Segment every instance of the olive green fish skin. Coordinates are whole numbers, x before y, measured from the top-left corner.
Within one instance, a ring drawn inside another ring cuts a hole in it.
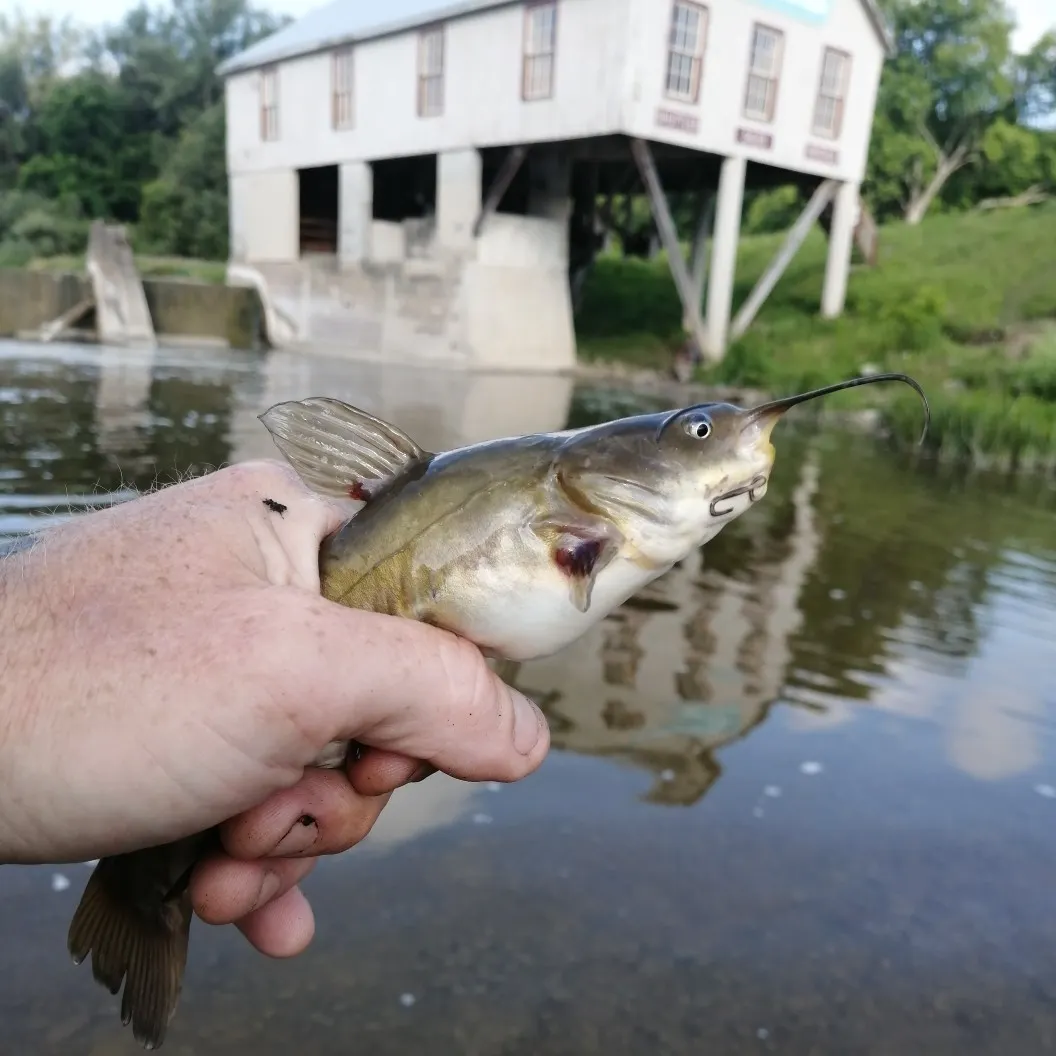
[[[308,487],[330,498],[362,504],[320,548],[321,587],[326,598],[342,605],[424,621],[461,635],[495,658],[518,661],[553,653],[582,635],[631,596],[708,540],[765,495],[774,456],[769,433],[784,412],[799,402],[855,385],[900,379],[923,391],[905,375],[876,375],[749,409],[708,403],[664,414],[641,415],[578,430],[499,440],[440,454],[429,453],[395,426],[333,399],[315,398],[277,405],[261,416],[277,445]],[[217,837],[214,829],[174,843],[99,861],[71,923],[67,945],[77,964],[90,955],[95,978],[115,995],[124,984],[121,1017],[144,1048],[160,1048],[176,1009],[182,984],[191,914],[187,883],[192,867]],[[343,766],[349,744],[333,741],[313,763],[318,768]]]
[[[553,652],[579,635],[748,505],[735,506],[729,517],[710,517],[700,500],[712,491],[728,490],[769,471],[773,453],[768,442],[740,436],[733,408],[714,408],[711,417],[716,435],[702,481],[689,465],[703,442],[676,428],[657,438],[669,415],[650,415],[577,432],[495,441],[429,458],[420,473],[409,474],[373,499],[323,545],[320,563],[323,594],[342,604],[429,622],[468,637],[489,654],[520,661]],[[584,545],[600,550],[592,567],[578,575],[560,567],[558,554]],[[605,601],[596,607],[590,603],[599,588]]]

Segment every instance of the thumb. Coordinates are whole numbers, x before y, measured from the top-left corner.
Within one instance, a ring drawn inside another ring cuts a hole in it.
[[[390,754],[421,761],[458,779],[516,781],[535,771],[549,751],[550,737],[546,719],[535,703],[503,682],[488,666],[480,651],[467,640],[420,622],[351,609],[318,598],[321,619],[315,622],[316,641],[328,658],[327,663],[310,665],[311,699],[326,712],[324,721],[333,739],[349,739]]]

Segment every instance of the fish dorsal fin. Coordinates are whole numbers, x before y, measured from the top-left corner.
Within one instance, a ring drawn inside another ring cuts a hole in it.
[[[308,486],[319,493],[342,498],[366,501],[374,497],[410,468],[432,457],[409,436],[394,426],[358,408],[332,398],[315,397],[276,404],[259,417],[282,453]]]

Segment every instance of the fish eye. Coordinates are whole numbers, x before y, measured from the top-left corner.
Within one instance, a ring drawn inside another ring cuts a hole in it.
[[[696,417],[685,421],[683,426],[686,433],[692,437],[699,439],[704,439],[708,437],[713,429],[710,420],[706,417]]]

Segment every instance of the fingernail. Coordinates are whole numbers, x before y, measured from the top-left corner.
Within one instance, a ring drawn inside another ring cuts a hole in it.
[[[514,708],[514,721],[513,740],[514,746],[519,753],[525,755],[529,754],[539,741],[541,730],[541,714],[535,704],[522,694],[515,690],[510,690]]]
[[[273,850],[272,854],[277,857],[290,856],[301,854],[308,850],[315,844],[319,837],[319,830],[315,819],[306,814],[300,817]]]
[[[268,871],[265,874],[258,897],[254,905],[254,909],[259,908],[271,900],[277,893],[281,885],[281,878],[276,872]]]

